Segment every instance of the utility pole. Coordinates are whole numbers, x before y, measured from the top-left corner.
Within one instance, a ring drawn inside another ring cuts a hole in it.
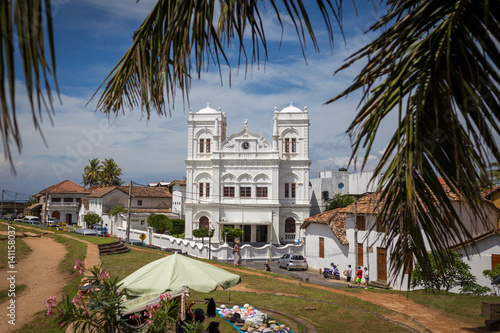
[[[17,216],[16,206],[17,200],[17,191],[15,194],[14,205],[14,209],[13,213]]]
[[[0,214],[2,218],[4,214],[3,209],[4,193],[5,190],[2,190],[2,196],[0,206]]]
[[[128,206],[127,225],[127,243],[131,244],[130,243],[130,233],[131,215],[131,208],[132,190],[132,181],[130,181],[129,193],[128,202]]]
[[[45,195],[45,201],[44,212],[43,216],[44,214],[43,220],[44,218],[45,222],[47,222],[47,218],[48,202],[48,190],[46,190]]]
[[[354,243],[355,249],[355,269],[357,269],[358,265],[358,235],[357,216],[357,202],[358,201],[354,202],[354,208],[355,224],[354,233],[355,245]]]

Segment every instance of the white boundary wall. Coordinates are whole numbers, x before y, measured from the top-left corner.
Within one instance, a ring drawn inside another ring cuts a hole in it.
[[[144,233],[146,237],[144,240],[145,243],[157,246],[163,249],[172,249],[180,251],[194,257],[208,259],[209,255],[209,250],[208,241],[204,244],[191,240],[186,240],[168,235],[152,233],[153,229],[148,227],[146,232],[143,230],[130,229],[130,240],[140,240],[140,235]],[[269,260],[270,256],[270,246],[271,248],[271,260],[277,260],[284,254],[288,253],[299,254],[304,254],[304,242],[299,245],[295,244],[288,244],[284,246],[277,247],[273,245],[267,244],[261,247],[255,247],[248,244],[241,246],[240,253],[243,261],[262,261]],[[233,260],[232,247],[226,243],[222,244],[216,243],[211,245],[211,256],[212,260],[223,261],[229,261]],[[116,235],[122,239],[126,239],[126,228],[118,227]]]

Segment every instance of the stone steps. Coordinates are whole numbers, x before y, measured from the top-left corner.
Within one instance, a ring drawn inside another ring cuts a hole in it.
[[[373,287],[381,289],[392,289],[385,281],[375,280],[369,282],[370,286]]]
[[[125,243],[118,241],[116,241],[116,242],[104,244],[99,244],[98,246],[100,255],[106,255],[124,253],[130,251],[130,250]]]

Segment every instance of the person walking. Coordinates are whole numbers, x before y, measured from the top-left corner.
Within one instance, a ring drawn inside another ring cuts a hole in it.
[[[364,273],[365,285],[366,285],[365,289],[368,289],[369,285],[369,272],[367,268],[368,267],[364,267]]]
[[[236,241],[235,245],[233,249],[233,253],[234,257],[233,261],[234,265],[239,266],[241,263],[240,246],[239,247],[240,241]]]
[[[351,283],[352,271],[351,265],[348,265],[347,274],[347,280],[348,288],[351,288],[352,287]]]
[[[363,277],[363,272],[361,268],[361,266],[358,266],[357,274],[357,278],[356,281],[358,285],[358,287],[359,289],[361,285],[362,275]]]

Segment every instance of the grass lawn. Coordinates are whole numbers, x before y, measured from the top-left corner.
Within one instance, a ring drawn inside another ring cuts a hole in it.
[[[9,260],[8,255],[8,247],[13,245],[11,244],[9,245],[7,236],[3,235],[0,235],[0,253],[3,255],[0,255],[0,269],[6,268]],[[32,251],[25,243],[22,238],[15,238],[15,261],[18,262],[28,255]]]
[[[481,315],[481,301],[489,301],[500,302],[500,296],[477,296],[463,295],[446,292],[441,292],[438,294],[426,293],[423,291],[419,290],[409,293],[409,297],[416,302],[429,308],[443,315],[460,320],[467,323],[480,327],[484,327],[484,323],[487,318]]]
[[[216,302],[221,302],[230,307],[235,304],[242,306],[245,302],[256,307],[268,308],[286,313],[293,318],[299,318],[312,324],[318,332],[331,332],[342,327],[349,327],[359,332],[399,332],[405,329],[385,320],[381,317],[391,311],[360,300],[356,298],[342,295],[314,288],[276,280],[272,276],[284,277],[275,273],[264,272],[265,276],[259,276],[249,273],[252,269],[240,268],[237,273],[241,276],[243,284],[252,291],[217,291],[210,293],[200,293],[192,290],[189,300],[196,300],[195,308],[199,307],[206,310],[205,298],[213,297]],[[417,291],[407,294],[417,302],[449,317],[456,318],[483,328],[485,318],[480,315],[480,302],[484,300],[500,301],[500,297],[485,297],[450,294],[434,295]],[[112,276],[121,279],[148,263],[165,256],[165,252],[153,250],[144,251],[131,245],[131,252],[101,257],[103,266]],[[82,276],[72,271],[74,262],[85,257],[86,245],[73,239],[55,235],[50,236],[67,247],[68,253],[60,267],[62,272],[70,273],[71,277],[64,289],[64,293],[72,299]],[[45,312],[39,312],[32,322],[17,330],[17,332],[61,332],[50,317],[45,316]],[[221,332],[233,332],[232,327],[218,316],[206,320],[204,324],[205,328],[212,321],[220,321]],[[77,237],[95,243],[113,241],[113,239],[77,235]],[[279,318],[280,323],[293,324],[294,320],[287,318]],[[389,291],[373,290],[374,293],[395,292]],[[227,267],[235,267],[227,263]],[[300,329],[295,333],[301,333]]]

